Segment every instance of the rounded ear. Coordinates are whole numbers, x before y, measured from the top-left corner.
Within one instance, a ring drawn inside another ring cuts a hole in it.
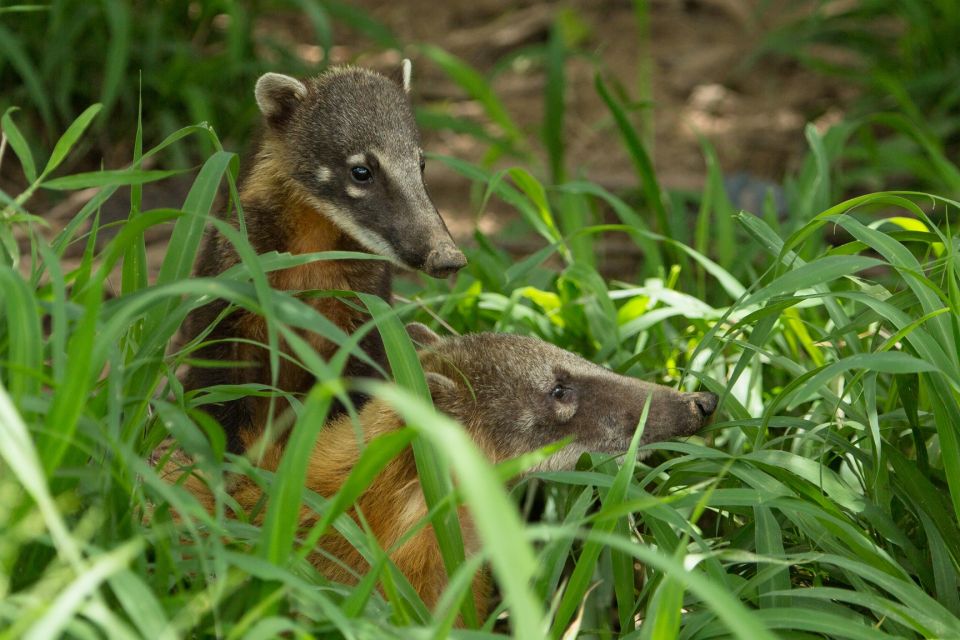
[[[451,379],[444,375],[431,371],[427,371],[424,375],[433,399],[435,403],[441,402],[444,398],[456,393],[456,385]]]
[[[441,337],[424,324],[414,322],[406,325],[406,329],[408,334],[413,341],[421,347],[432,345],[442,340]]]
[[[280,126],[287,120],[307,94],[307,88],[301,81],[286,75],[275,73],[266,73],[258,79],[255,89],[255,95],[258,106],[268,123],[273,126]]]

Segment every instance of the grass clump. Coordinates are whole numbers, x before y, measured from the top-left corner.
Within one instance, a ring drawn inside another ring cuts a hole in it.
[[[562,143],[549,142],[546,162],[526,150],[506,169],[436,157],[474,180],[479,193],[514,207],[543,246],[518,262],[481,236],[453,288],[434,282],[407,284],[402,305],[362,298],[372,318],[351,338],[329,330],[311,306],[266,286],[266,272],[329,256],[255,255],[243,233],[210,217],[216,194],[223,190],[235,215],[238,162],[206,124],[181,128],[145,150],[139,128],[129,167],[65,176],[58,171],[105,113],[94,105],[69,125],[41,168],[19,126],[24,113],[4,112],[5,163],[18,160],[28,188],[0,199],[0,637],[425,637],[820,638],[948,638],[960,636],[960,277],[955,200],[938,195],[888,190],[847,199],[837,196],[836,166],[852,142],[843,126],[822,135],[809,128],[809,160],[789,182],[785,218],[770,211],[734,212],[724,196],[716,162],[691,213],[659,183],[620,97],[598,76],[596,86],[637,169],[640,205],[566,174]],[[575,471],[528,475],[505,487],[521,464],[488,465],[455,425],[430,409],[418,364],[401,323],[438,317],[457,331],[497,330],[533,334],[629,375],[722,395],[721,416],[705,433],[685,441],[647,445],[644,460],[584,455]],[[266,316],[272,345],[282,338],[320,382],[297,406],[291,446],[275,475],[225,451],[223,432],[197,409],[217,397],[271,390],[242,387],[184,393],[175,373],[202,341],[167,350],[186,314],[215,297]],[[305,453],[320,429],[329,399],[345,389],[339,373],[362,334],[375,325],[384,335],[396,381],[373,388],[413,427],[366,449],[365,466],[327,500],[302,488]],[[363,524],[343,514],[375,472],[409,442],[414,446],[426,493],[433,495],[431,516],[452,580],[436,611],[429,611]],[[373,569],[354,585],[330,584],[306,559],[327,526],[351,540]],[[185,173],[174,149],[196,143],[210,148],[181,207],[143,209],[142,185]],[[161,478],[154,464],[170,437],[214,483],[216,506],[208,513],[184,487]],[[533,149],[480,74],[434,50],[428,53],[480,99],[515,148]],[[241,265],[214,279],[189,278],[206,224],[218,224],[243,257]],[[41,189],[68,191],[91,187],[99,191],[63,229],[51,230],[31,207],[31,196]],[[634,278],[607,282],[597,269],[600,240],[611,233],[626,234],[643,256]],[[259,516],[227,518],[233,500],[220,483],[225,473],[247,474],[268,496]],[[469,585],[482,560],[493,564],[504,604],[486,621],[471,614]],[[486,532],[481,559],[458,556],[455,506],[462,499]],[[145,232],[171,226],[172,242],[156,278],[147,278]],[[99,215],[105,201],[130,193],[129,216],[107,240]],[[297,335],[308,326],[342,347],[330,362],[322,361]],[[294,516],[304,504],[318,513],[317,524],[302,532]],[[546,100],[563,100],[562,79],[555,69]],[[944,155],[926,156],[945,177],[956,169]],[[518,519],[515,505],[537,505],[536,518]],[[562,104],[548,103],[554,121],[562,120]],[[64,258],[72,246],[82,247],[78,262]],[[163,169],[142,169],[147,158]]]
[[[862,0],[850,3],[820,0],[800,3],[802,16],[768,35],[763,49],[798,59],[803,65],[862,89],[862,95],[847,124],[854,139],[843,147],[846,186],[877,189],[879,184],[919,185],[953,197],[960,195],[956,170],[946,158],[955,158],[960,146],[960,94],[954,80],[960,68],[960,53],[954,43],[960,35],[960,9],[950,0],[908,0],[901,2]]]

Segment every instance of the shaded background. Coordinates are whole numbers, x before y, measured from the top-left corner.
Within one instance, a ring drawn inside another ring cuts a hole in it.
[[[0,107],[20,105],[19,121],[31,123],[32,145],[39,156],[75,116],[93,101],[105,104],[84,154],[75,154],[63,172],[124,166],[130,159],[141,94],[146,148],[187,123],[210,122],[227,148],[246,155],[254,144],[259,119],[251,92],[257,75],[268,70],[308,76],[329,64],[355,63],[395,74],[402,56],[414,58],[414,99],[428,151],[495,167],[525,164],[553,183],[583,177],[626,196],[638,188],[636,173],[609,112],[593,86],[598,73],[612,86],[641,132],[661,184],[692,209],[705,185],[709,140],[724,175],[724,189],[733,206],[758,211],[768,197],[783,218],[785,176],[800,170],[808,149],[803,128],[811,122],[822,135],[833,125],[891,107],[908,112],[950,151],[956,149],[958,92],[949,80],[957,67],[956,8],[949,2],[907,3],[794,0],[615,0],[548,2],[389,0],[253,2],[86,2],[63,0],[37,11],[1,10],[0,19]],[[514,254],[530,250],[524,234],[509,229],[516,212],[494,198],[483,204],[475,187],[443,163],[432,161],[427,174],[429,189],[458,241],[466,242],[475,230],[494,235]],[[943,188],[941,183],[923,184],[923,171],[914,171],[907,184],[882,167],[882,145],[898,158],[909,152],[910,136],[881,131],[839,158],[835,195],[894,187]],[[54,192],[42,194],[47,220],[57,229],[93,194],[87,189],[61,201]],[[638,258],[630,242],[620,247],[613,236],[601,249],[601,267],[609,275],[629,271]],[[176,206],[191,183],[187,177],[145,188],[145,207]],[[160,160],[164,167],[197,164],[212,148],[177,149]],[[14,162],[0,168],[0,185],[6,193],[18,193],[24,185]],[[482,95],[491,88],[516,131],[506,131]],[[125,203],[115,198],[103,213],[105,223],[126,215]],[[477,78],[461,76],[439,57],[455,55]],[[559,86],[564,112],[547,114],[545,106]],[[153,231],[151,256],[163,255],[163,233]],[[858,170],[857,156],[870,158],[869,171]],[[550,149],[550,129],[562,150]]]

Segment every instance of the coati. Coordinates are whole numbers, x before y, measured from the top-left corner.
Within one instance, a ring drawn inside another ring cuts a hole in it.
[[[258,253],[274,251],[296,254],[333,250],[373,252],[387,258],[394,264],[441,278],[453,274],[466,263],[427,193],[423,180],[424,158],[408,97],[410,65],[404,60],[402,85],[374,71],[349,66],[335,67],[306,82],[271,72],[258,79],[254,95],[267,127],[252,169],[241,183],[240,195],[249,241]],[[269,385],[272,379],[266,350],[256,345],[265,343],[268,335],[262,316],[236,309],[217,324],[193,357],[225,364],[218,366],[190,366],[185,376],[185,389],[194,390],[214,385],[254,383]],[[346,290],[369,293],[391,300],[391,264],[374,260],[321,261],[268,274],[271,286],[280,290]],[[240,453],[256,440],[268,417],[270,398],[251,396],[204,407],[224,427],[231,452]],[[238,254],[224,236],[210,228],[205,238],[195,270],[197,276],[214,276],[239,262]],[[349,335],[368,318],[365,314],[335,297],[313,297],[309,303]],[[282,356],[275,386],[284,392],[304,393],[315,383],[310,373]],[[196,310],[186,320],[181,337],[184,343],[195,338],[223,312],[227,303],[218,300]],[[359,345],[384,371],[388,369],[379,335],[374,330]],[[314,333],[302,333],[324,359],[329,359],[338,346]],[[376,375],[374,367],[352,358],[343,373],[347,377]],[[278,399],[277,415],[286,405]],[[358,406],[363,397],[353,396]]]
[[[685,393],[617,374],[539,339],[507,334],[485,333],[442,338],[422,324],[408,325],[410,336],[422,346],[419,355],[436,409],[459,421],[489,460],[495,463],[522,454],[569,436],[573,441],[538,466],[536,470],[571,470],[583,451],[621,453],[627,450],[648,396],[652,402],[642,436],[642,444],[691,435],[703,428],[717,407],[717,396],[707,392]],[[383,549],[389,549],[427,513],[411,449],[406,450],[387,465],[356,503]],[[358,459],[357,433],[348,415],[324,425],[309,460],[305,486],[326,498],[337,492]],[[391,558],[430,608],[434,607],[446,585],[446,574],[432,529],[428,525],[392,553]],[[337,534],[329,534],[319,541],[324,553],[313,553],[311,560],[323,574],[335,581],[350,583],[368,567],[352,544]],[[376,398],[365,405],[358,418],[366,441],[402,426],[402,422],[388,405]],[[262,498],[262,491],[248,478],[238,477],[230,492],[242,508],[251,511]],[[462,507],[460,513],[467,555],[480,548],[469,514]],[[185,483],[209,509],[213,510],[213,498],[200,480],[192,477]],[[487,576],[479,574],[473,590],[480,614],[485,616]],[[273,446],[259,464],[274,472],[281,461],[282,446]],[[317,517],[305,507],[300,518],[305,527]]]

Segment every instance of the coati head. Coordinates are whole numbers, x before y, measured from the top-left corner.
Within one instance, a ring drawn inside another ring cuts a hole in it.
[[[287,172],[301,188],[307,201],[328,215],[339,228],[370,251],[384,256],[403,267],[421,270],[434,277],[447,277],[466,265],[466,257],[459,251],[426,191],[423,179],[424,159],[419,136],[407,94],[409,86],[409,62],[405,61],[403,86],[373,71],[355,67],[335,67],[305,82],[281,74],[267,73],[259,78],[255,91],[257,102],[267,124],[272,147],[281,149]]]
[[[573,442],[539,466],[540,470],[570,469],[583,452],[624,453],[628,448],[648,397],[652,402],[640,443],[656,442],[694,434],[707,424],[717,405],[717,396],[708,392],[686,393],[617,374],[537,338],[497,333],[484,333],[442,338],[423,325],[415,323],[407,326],[411,337],[422,346],[420,357],[436,408],[460,421],[493,462],[508,459],[569,436]]]

